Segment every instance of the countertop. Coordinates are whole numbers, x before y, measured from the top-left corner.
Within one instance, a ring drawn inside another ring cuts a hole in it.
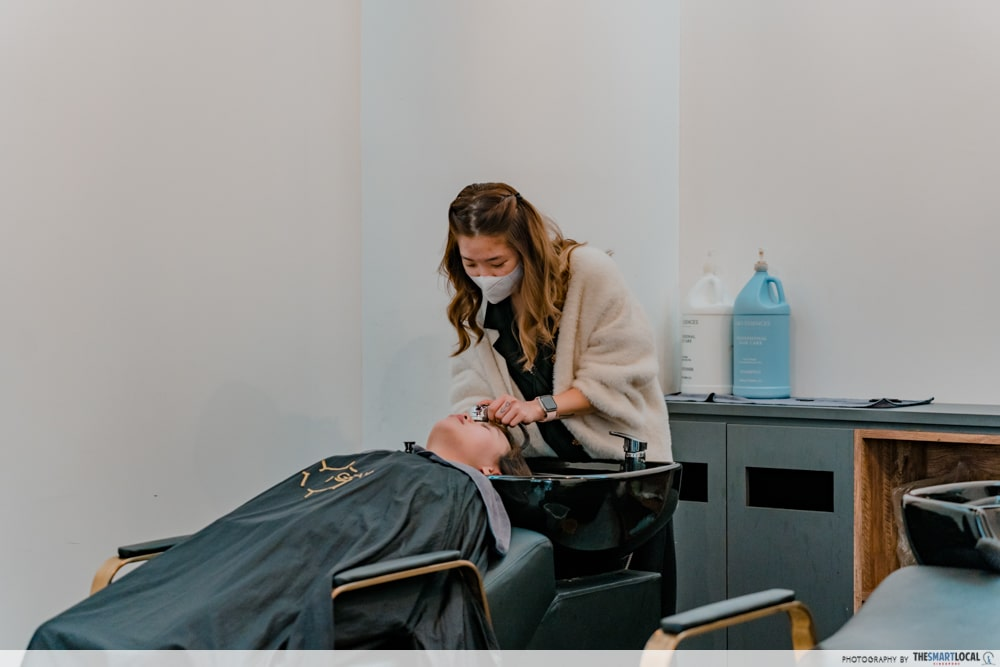
[[[995,429],[1000,431],[1000,405],[932,403],[922,405],[892,408],[828,407],[804,405],[776,405],[674,401],[665,395],[669,416],[700,419],[741,418],[772,420],[803,420],[827,422],[851,422],[866,428],[940,427],[965,428],[978,430]]]

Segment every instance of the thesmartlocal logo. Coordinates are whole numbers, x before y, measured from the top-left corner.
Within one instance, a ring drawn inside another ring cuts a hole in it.
[[[976,651],[913,651],[912,656],[913,662],[932,663],[939,666],[955,666],[968,664],[989,666],[996,665],[993,651],[980,652]]]

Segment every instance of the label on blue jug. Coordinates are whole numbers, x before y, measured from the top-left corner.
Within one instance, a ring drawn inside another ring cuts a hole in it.
[[[733,315],[733,395],[749,398],[788,398],[790,394],[789,355],[789,315]]]

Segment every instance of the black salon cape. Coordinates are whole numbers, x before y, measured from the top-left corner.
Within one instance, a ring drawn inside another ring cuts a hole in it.
[[[333,456],[295,474],[104,589],[43,624],[32,636],[28,649],[328,649],[337,648],[496,648],[496,643],[478,597],[458,576],[441,575],[417,592],[364,605],[337,602],[337,624],[334,628],[331,594],[332,574],[359,565],[438,550],[458,550],[484,572],[495,544],[483,498],[470,474],[425,453],[373,451],[347,456]]]

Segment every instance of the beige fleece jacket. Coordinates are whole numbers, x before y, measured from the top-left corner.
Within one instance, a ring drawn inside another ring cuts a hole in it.
[[[623,440],[608,433],[618,431],[648,443],[647,460],[666,462],[672,460],[667,408],[658,375],[658,364],[652,328],[641,306],[631,293],[613,259],[598,249],[583,245],[571,254],[571,275],[556,347],[553,384],[554,395],[575,386],[594,406],[594,412],[562,419],[567,427],[592,458],[623,459]],[[505,360],[492,349],[498,332],[486,328],[484,338],[453,359],[450,397],[453,411],[465,414],[478,403],[505,393],[524,398],[508,373]],[[526,456],[555,456],[555,452],[544,442],[536,425],[531,424],[526,427],[530,442],[524,443]],[[485,313],[485,304],[477,317],[481,326]],[[515,436],[521,439],[520,430],[514,429]]]

